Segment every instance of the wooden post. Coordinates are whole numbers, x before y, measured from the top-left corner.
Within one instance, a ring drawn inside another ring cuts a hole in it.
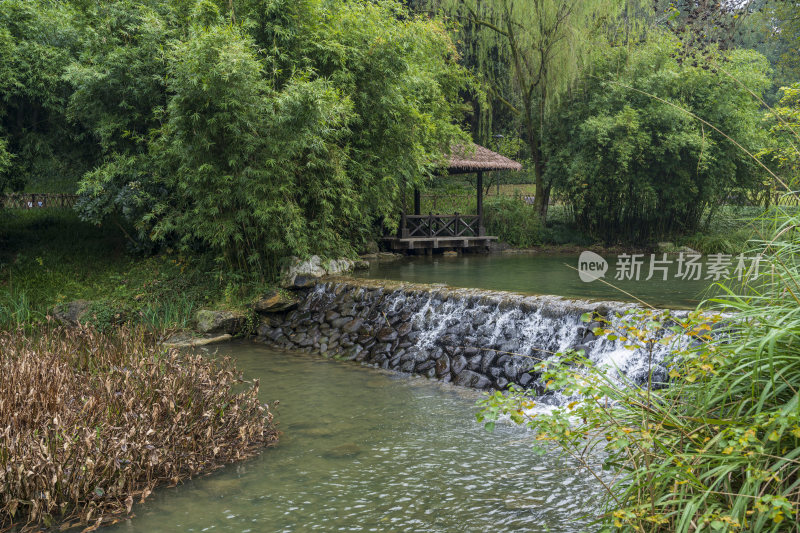
[[[421,213],[421,198],[419,189],[415,188],[414,191],[414,215],[420,215]]]
[[[401,218],[399,232],[399,238],[408,238],[408,231],[406,215],[406,181],[404,177],[401,185],[402,189],[401,210]]]
[[[477,174],[477,194],[478,228],[478,236],[485,236],[485,231],[483,225],[483,174],[480,170]]]

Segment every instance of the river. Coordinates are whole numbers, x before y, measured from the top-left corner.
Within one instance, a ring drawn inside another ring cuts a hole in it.
[[[135,517],[107,529],[116,532],[281,532],[326,531],[478,532],[493,531],[584,532],[599,507],[600,487],[578,465],[555,452],[540,456],[532,453],[533,434],[522,428],[499,424],[494,433],[488,433],[474,420],[475,403],[482,393],[421,378],[299,353],[280,351],[249,343],[220,345],[215,351],[234,358],[247,377],[261,379],[261,398],[266,402],[280,401],[274,412],[283,434],[277,447],[265,450],[260,456],[172,488],[160,488],[143,504],[134,506]]]

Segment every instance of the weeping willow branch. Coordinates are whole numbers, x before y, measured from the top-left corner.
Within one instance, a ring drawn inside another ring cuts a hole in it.
[[[521,111],[492,87],[489,87],[489,90],[492,96],[509,109],[513,114],[517,115],[521,115]]]

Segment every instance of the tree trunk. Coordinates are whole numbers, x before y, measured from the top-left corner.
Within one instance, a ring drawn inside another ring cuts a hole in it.
[[[542,226],[546,223],[551,190],[550,184],[544,184],[541,180],[537,180],[536,187],[536,196],[534,206],[540,219]]]
[[[546,80],[547,70],[546,66],[547,62],[543,51],[541,54],[541,77],[538,88],[540,93],[538,105],[538,136],[535,148],[535,167],[536,189],[535,207],[539,216],[541,225],[544,226],[546,222],[550,193],[550,184],[544,184],[545,163],[541,148],[541,141],[544,137],[545,133],[545,103],[548,97]]]
[[[543,177],[545,169],[539,144],[537,139],[531,139],[529,144],[531,149],[533,163],[534,167],[535,189],[534,209],[543,226],[546,222],[551,188],[550,184],[546,184]]]

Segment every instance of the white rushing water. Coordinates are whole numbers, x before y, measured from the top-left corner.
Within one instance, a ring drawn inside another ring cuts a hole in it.
[[[529,388],[537,384],[524,376],[537,361],[556,358],[568,350],[584,350],[587,358],[597,366],[603,368],[610,378],[622,385],[643,385],[651,374],[653,382],[665,382],[667,374],[664,362],[671,350],[671,346],[656,343],[650,352],[641,349],[629,350],[622,341],[593,336],[589,325],[581,321],[582,314],[595,312],[609,321],[611,329],[623,330],[624,312],[637,309],[633,305],[615,302],[589,302],[551,297],[525,297],[509,293],[417,286],[375,290],[364,288],[355,289],[354,304],[347,303],[347,285],[321,284],[314,289],[311,297],[318,309],[328,309],[343,305],[355,315],[369,317],[369,313],[359,313],[359,309],[368,309],[382,325],[409,323],[413,332],[410,337],[414,348],[435,359],[445,353],[453,359],[465,354],[474,361],[481,353],[480,372],[494,372],[495,387],[506,379]],[[492,365],[503,367],[502,375],[490,369]]]

